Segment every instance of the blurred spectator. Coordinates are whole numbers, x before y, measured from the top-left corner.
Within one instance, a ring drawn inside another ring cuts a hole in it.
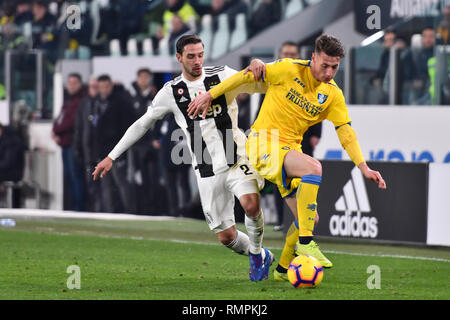
[[[428,70],[428,60],[434,56],[435,36],[435,30],[431,27],[425,27],[421,34],[421,41],[422,45],[420,49],[413,51],[414,71],[412,89],[410,92],[410,104],[427,105],[431,103],[430,93],[429,95],[430,80]]]
[[[441,44],[447,45],[448,43],[449,38],[450,20],[450,5],[446,5],[443,11],[443,17],[437,28],[437,35],[440,39],[441,40]]]
[[[394,44],[396,39],[396,35],[395,31],[391,30],[387,30],[384,35],[383,40],[383,47],[384,49],[382,54],[377,72],[372,80],[373,84],[376,88],[381,88],[384,79],[386,74],[386,72],[389,66],[390,50]]]
[[[83,166],[84,177],[87,193],[87,199],[86,210],[93,212],[101,212],[101,203],[99,200],[101,195],[100,190],[100,185],[92,180],[92,175],[96,162],[93,152],[93,130],[94,108],[98,94],[98,80],[93,76],[88,83],[88,94],[80,102],[76,116],[73,143],[74,152],[77,159]]]
[[[188,33],[191,32],[188,25],[182,21],[182,20],[178,15],[174,15],[172,18],[172,27],[170,32],[169,41],[169,51],[170,55],[174,55],[175,53],[175,44],[178,39],[179,38],[183,35]]]
[[[7,0],[2,3],[1,10],[0,28],[1,28],[0,38],[1,50],[9,49],[13,49],[15,45],[16,39],[18,35],[15,26],[14,22],[15,16],[15,5],[13,1]]]
[[[21,139],[11,127],[3,126],[0,122],[0,182],[10,181],[17,182],[22,180],[24,168],[24,147]],[[13,208],[20,208],[20,189],[13,189]]]
[[[81,76],[77,73],[73,73],[68,76],[64,101],[60,114],[54,121],[52,132],[52,138],[62,149],[63,170],[65,183],[69,189],[64,191],[65,196],[70,195],[70,207],[65,209],[80,211],[85,211],[85,190],[83,174],[80,164],[75,156],[72,146],[76,114],[81,100],[86,94],[85,88],[83,88]]]
[[[128,0],[111,0],[107,10],[103,10],[101,21],[100,32],[107,35],[108,40],[119,38],[122,52],[126,52],[126,44],[131,35],[139,33],[142,28],[143,18],[145,11],[145,6],[143,1],[137,0],[130,1]]]
[[[279,1],[273,0],[262,0],[257,8],[251,15],[249,21],[249,35],[253,36],[270,26],[280,21],[281,19],[281,9]]]
[[[180,17],[183,23],[187,24],[190,30],[195,33],[196,29],[196,24],[198,21],[198,15],[194,9],[189,3],[188,1],[184,0],[166,0],[166,9],[163,14],[163,18],[162,35],[164,36],[171,30],[172,26],[172,18],[176,15]]]
[[[161,194],[160,177],[160,171],[158,168],[158,158],[161,145],[155,133],[159,130],[161,121],[158,121],[155,127],[151,129],[137,142],[131,147],[130,152],[132,152],[135,171],[134,175],[137,186],[137,212],[146,214],[158,212],[158,195]],[[156,87],[152,83],[152,73],[148,68],[143,68],[137,71],[137,77],[136,81],[132,83],[132,89],[133,105],[138,118],[146,113],[157,91]]]
[[[134,122],[136,118],[131,101],[131,97],[121,84],[114,84],[108,75],[102,75],[98,77],[99,98],[95,101],[92,123],[93,125],[93,134],[92,138],[93,142],[92,154],[96,164],[107,156],[123,135],[129,126]],[[124,156],[117,159],[111,173],[99,181],[100,185],[101,195],[100,199],[102,211],[109,212],[122,212],[135,213],[135,193],[130,182],[128,175],[128,164],[127,153]]]
[[[33,16],[31,6],[31,0],[18,0],[16,6],[16,10],[14,22],[19,27],[28,22],[30,22],[33,20]]]
[[[56,61],[57,56],[56,47],[57,49],[56,28],[56,19],[53,15],[48,12],[47,2],[44,0],[34,0],[32,8],[33,19],[32,24],[32,49],[44,49],[52,62]]]
[[[166,116],[159,132],[162,145],[161,152],[161,166],[163,169],[163,175],[164,179],[168,206],[167,210],[171,216],[187,216],[191,203],[191,191],[189,175],[192,169],[191,165],[186,163],[176,164],[172,161],[172,151],[175,146],[180,147],[180,150],[188,151],[187,144],[183,149],[180,144],[186,144],[187,140],[182,131],[177,125],[172,114],[167,116]],[[175,130],[184,136],[182,139],[177,141],[172,141],[172,134]],[[184,154],[179,156],[184,158]]]
[[[230,30],[233,30],[235,26],[235,18],[237,14],[242,13],[247,14],[248,10],[246,3],[241,0],[212,0],[211,5],[211,9],[210,13],[213,18],[213,30],[216,31],[218,26],[218,21],[217,17],[221,14],[227,14],[228,16]]]

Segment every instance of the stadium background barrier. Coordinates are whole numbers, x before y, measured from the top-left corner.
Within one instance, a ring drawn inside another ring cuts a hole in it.
[[[450,118],[450,106],[441,106],[437,108],[428,106],[375,106],[349,105],[349,114],[361,145],[364,157],[368,160],[379,161],[398,161],[413,162],[426,161],[440,163],[450,163],[450,145],[447,140],[450,135],[450,128],[447,123]],[[331,122],[325,121],[323,125],[322,138],[315,151],[315,157],[319,159],[336,160],[340,159],[349,160],[348,156],[342,148]]]
[[[440,164],[392,162],[368,162],[369,166],[374,169],[382,172],[387,184],[387,190],[379,190],[376,184],[364,179],[359,169],[350,161],[344,161],[322,160],[323,178],[318,197],[318,209],[320,220],[315,230],[317,236],[345,239],[404,244],[413,244],[450,246],[450,235],[447,230],[450,223],[450,201],[448,197],[448,192],[450,185],[450,165]],[[284,227],[286,232],[293,220],[292,216],[286,206],[284,214]]]

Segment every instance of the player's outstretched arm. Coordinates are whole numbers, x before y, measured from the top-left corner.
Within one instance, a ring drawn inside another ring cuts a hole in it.
[[[361,171],[366,178],[378,184],[379,189],[386,189],[386,184],[380,173],[369,168],[363,157],[361,149],[354,130],[348,123],[339,127],[336,131],[341,144],[346,151],[349,156],[355,164]]]
[[[194,118],[201,114],[203,119],[205,119],[207,111],[211,105],[211,102],[218,97],[239,87],[244,84],[249,83],[253,83],[255,80],[252,72],[247,72],[244,74],[245,69],[226,79],[216,86],[212,88],[206,93],[199,95],[193,100],[190,103],[187,110],[187,114],[191,117]]]
[[[108,157],[104,158],[101,162],[99,162],[95,168],[94,172],[92,173],[93,179],[95,182],[99,177],[102,178],[111,170],[113,164],[113,160],[107,156]]]
[[[262,79],[264,82],[266,78],[266,67],[264,63],[264,62],[259,59],[253,59],[250,64],[250,65],[245,68],[244,71],[244,75],[248,73],[248,72],[252,72],[255,81],[259,81]]]
[[[127,150],[135,143],[153,126],[157,119],[153,117],[150,107],[149,110],[141,117],[132,124],[127,130],[123,136],[106,158],[99,162],[95,168],[94,172],[92,173],[94,182],[98,177],[103,178],[110,170],[113,164],[113,161],[116,159]]]
[[[366,178],[378,184],[378,188],[383,189],[387,189],[386,184],[380,173],[369,168],[365,161],[363,162],[358,165],[358,167]]]

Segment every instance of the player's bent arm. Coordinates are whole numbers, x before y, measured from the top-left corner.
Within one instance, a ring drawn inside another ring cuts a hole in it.
[[[386,189],[386,184],[380,173],[376,171],[370,169],[365,161],[358,141],[355,132],[349,123],[341,126],[336,129],[339,139],[343,147],[346,151],[351,159],[355,164],[361,171],[366,178],[378,184],[379,189]]]
[[[254,76],[250,71],[244,74],[245,70],[243,70],[226,79],[216,86],[208,91],[211,95],[212,99],[214,99],[241,86],[244,84],[251,83],[255,82]]]
[[[350,124],[344,124],[336,129],[336,132],[343,148],[345,149],[350,158],[355,164],[358,168],[361,163],[366,163],[360,147],[356,134],[354,130]]]

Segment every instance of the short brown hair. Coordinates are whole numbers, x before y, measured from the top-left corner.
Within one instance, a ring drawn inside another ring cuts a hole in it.
[[[338,57],[343,58],[345,55],[344,49],[342,44],[339,39],[336,38],[332,36],[325,34],[323,34],[317,38],[315,42],[315,51],[318,55],[319,53],[323,52],[327,55],[333,57]]]
[[[182,54],[185,46],[189,44],[191,44],[202,43],[202,45],[203,45],[202,40],[196,35],[187,35],[180,37],[176,43],[176,50],[181,56]]]

